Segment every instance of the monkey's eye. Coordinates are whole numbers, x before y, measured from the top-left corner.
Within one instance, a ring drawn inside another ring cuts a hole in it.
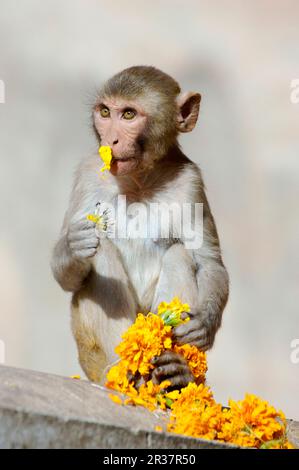
[[[126,109],[123,113],[123,117],[124,119],[129,120],[133,119],[136,115],[136,111],[135,111],[132,109]]]
[[[110,112],[108,108],[106,107],[104,107],[100,109],[100,113],[102,117],[106,118],[110,116]]]

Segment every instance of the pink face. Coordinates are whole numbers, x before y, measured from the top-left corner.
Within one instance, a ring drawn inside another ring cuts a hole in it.
[[[101,139],[101,145],[111,147],[113,157],[110,170],[113,175],[124,175],[132,172],[137,168],[142,158],[142,150],[138,142],[138,138],[143,132],[145,128],[147,117],[140,105],[125,100],[121,98],[114,97],[112,98],[103,98],[96,106],[94,112],[94,122]]]

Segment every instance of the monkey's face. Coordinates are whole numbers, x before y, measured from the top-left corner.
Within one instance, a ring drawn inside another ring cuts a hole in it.
[[[103,146],[110,146],[112,150],[111,173],[116,176],[124,175],[136,171],[142,162],[143,156],[143,136],[147,123],[148,118],[141,105],[117,97],[103,97],[94,108],[94,124]]]

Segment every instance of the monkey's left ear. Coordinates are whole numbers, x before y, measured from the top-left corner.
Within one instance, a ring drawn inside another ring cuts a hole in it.
[[[186,92],[179,95],[177,99],[178,109],[177,123],[177,127],[180,132],[189,132],[193,130],[196,124],[198,118],[201,96],[199,93],[191,92]]]

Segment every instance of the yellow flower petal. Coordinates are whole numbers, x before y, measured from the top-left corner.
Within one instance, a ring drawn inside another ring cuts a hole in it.
[[[110,170],[111,167],[110,166],[112,158],[112,152],[110,147],[108,146],[101,146],[99,149],[99,153],[101,158],[104,163],[104,165],[101,169],[100,171],[102,172],[108,170]]]
[[[96,224],[98,224],[101,220],[101,216],[93,214],[88,214],[86,217],[86,219],[95,223]]]
[[[110,394],[108,395],[109,397],[113,402],[117,404],[121,404],[123,403],[122,399],[118,396],[113,394]]]
[[[166,394],[166,397],[172,399],[170,400],[175,400],[179,398],[180,394],[180,391],[178,390],[174,390]]]

